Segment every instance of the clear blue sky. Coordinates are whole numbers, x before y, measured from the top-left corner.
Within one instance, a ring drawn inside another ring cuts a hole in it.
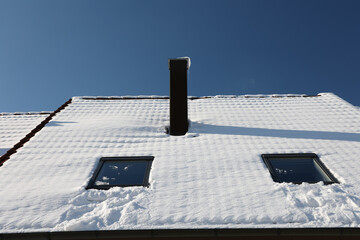
[[[192,61],[188,87],[189,95],[196,96],[227,94],[241,95],[246,94],[300,93],[315,94],[322,92],[333,92],[354,105],[360,106],[360,1],[341,0],[337,1],[329,0],[320,1],[312,0],[238,0],[230,1],[190,0],[172,1],[164,0],[98,1],[0,0],[0,112],[55,110],[72,96],[147,95],[168,95],[169,81],[168,58],[190,56]]]

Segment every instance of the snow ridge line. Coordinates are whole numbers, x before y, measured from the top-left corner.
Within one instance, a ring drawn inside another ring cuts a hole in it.
[[[49,123],[54,116],[59,112],[69,105],[72,101],[72,99],[70,99],[62,105],[56,110],[53,112],[45,119],[38,125],[28,134],[23,138],[16,144],[3,155],[0,158],[0,167],[2,166],[4,162],[5,162],[9,159],[12,154],[16,153],[19,148],[20,148],[27,142],[38,132],[48,123]]]
[[[319,97],[322,95],[315,95],[297,94],[291,95],[293,94],[282,95],[278,94],[266,95],[258,94],[260,95],[229,95],[207,96],[198,97],[194,96],[187,96],[188,100],[208,99],[213,98],[286,98],[305,97]],[[107,97],[103,96],[95,97],[85,96],[87,97],[80,97],[80,99],[85,100],[149,100],[155,100],[170,99],[170,97],[168,96],[155,96],[157,97],[149,96],[134,96],[112,97]]]
[[[0,113],[0,116],[15,116],[30,115],[48,115],[52,113],[53,112],[17,112],[13,113]]]

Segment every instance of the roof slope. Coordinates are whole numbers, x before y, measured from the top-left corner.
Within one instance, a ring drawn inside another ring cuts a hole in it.
[[[4,154],[17,143],[18,143],[20,139],[24,137],[41,122],[51,113],[45,112],[39,113],[0,113],[0,156]]]
[[[360,110],[334,95],[327,93],[315,97],[291,96],[220,96],[189,101],[190,132],[184,136],[170,136],[164,133],[169,117],[168,99],[94,100],[75,97],[69,105],[55,116],[49,123],[4,164],[0,171],[3,186],[0,190],[1,199],[0,232],[93,230],[102,229],[216,228],[337,227],[360,227],[359,209],[360,205],[360,163],[358,159],[360,152]],[[316,153],[341,183],[331,185],[274,183],[260,156],[265,153],[311,153]],[[150,176],[150,187],[113,188],[107,191],[85,189],[100,158],[115,156],[150,156],[155,156]]]

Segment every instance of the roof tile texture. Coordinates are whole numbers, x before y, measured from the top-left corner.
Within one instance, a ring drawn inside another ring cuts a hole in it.
[[[190,131],[184,136],[170,136],[164,133],[169,123],[169,99],[87,100],[77,97],[16,153],[0,169],[0,174],[4,187],[0,189],[3,203],[0,209],[0,227],[3,232],[50,230],[143,229],[159,228],[298,227],[360,226],[358,211],[360,204],[360,174],[355,170],[360,168],[358,157],[360,153],[360,113],[358,109],[332,94],[323,94],[317,97],[220,97],[189,100]],[[274,183],[260,156],[265,153],[302,153],[315,152],[341,183],[325,186],[321,183],[296,185],[283,183]],[[101,157],[128,156],[149,156],[155,156],[150,176],[150,187],[113,188],[107,191],[84,190]]]

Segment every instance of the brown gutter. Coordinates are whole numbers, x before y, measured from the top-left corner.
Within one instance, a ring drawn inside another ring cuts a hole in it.
[[[86,231],[47,232],[23,233],[10,233],[0,234],[0,240],[16,240],[14,239],[31,240],[35,239],[44,240],[59,240],[63,239],[72,240],[93,240],[128,239],[150,239],[154,240],[175,239],[195,239],[199,240],[212,239],[224,239],[228,240],[233,239],[265,239],[269,240],[276,239],[291,239],[295,240],[302,239],[330,240],[351,239],[359,239],[360,235],[360,228],[254,228],[250,229],[170,229],[148,230],[108,230]]]
[[[38,132],[53,118],[56,114],[62,110],[71,103],[72,99],[70,99],[66,102],[56,110],[53,112],[45,119],[38,125],[28,134],[23,138],[16,144],[3,155],[0,158],[0,166],[2,166],[4,162],[5,162],[9,159],[12,154],[16,153],[19,148],[20,148],[27,142]]]

